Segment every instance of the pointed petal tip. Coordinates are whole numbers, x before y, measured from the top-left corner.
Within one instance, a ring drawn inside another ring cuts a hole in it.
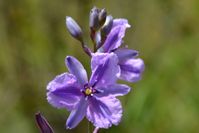
[[[129,24],[126,25],[128,29],[129,28],[132,26]]]
[[[65,61],[67,63],[71,61],[73,57],[71,56],[66,56]]]
[[[127,19],[127,24],[125,25],[127,28],[131,28],[131,26],[128,22],[128,21]]]
[[[66,127],[64,127],[68,130],[73,129],[71,127],[66,124]]]
[[[41,114],[39,110],[36,114],[35,112],[35,116],[36,120],[40,119],[38,118],[41,117]]]
[[[66,56],[66,60],[71,59],[71,56]]]
[[[39,111],[35,113],[35,116],[37,116],[41,114],[40,111]]]
[[[71,17],[69,16],[66,16],[66,22],[76,21]]]
[[[66,24],[73,18],[69,16],[68,16],[66,16]]]
[[[66,20],[70,19],[71,17],[70,16],[66,16]]]

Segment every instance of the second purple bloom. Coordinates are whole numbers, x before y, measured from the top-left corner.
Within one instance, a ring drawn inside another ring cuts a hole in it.
[[[124,19],[114,19],[113,21],[113,25],[109,34],[108,34],[106,39],[104,43],[100,49],[99,48],[98,52],[92,54],[92,59],[94,63],[91,65],[94,66],[97,64],[98,64],[99,59],[101,59],[108,55],[109,53],[113,53],[117,55],[119,62],[118,60],[118,65],[120,69],[120,74],[117,75],[119,79],[125,80],[129,82],[136,82],[140,80],[142,76],[142,74],[144,70],[144,63],[142,59],[138,58],[137,59],[138,53],[136,50],[133,50],[125,48],[120,48],[123,42],[123,37],[125,36],[125,32],[127,28],[130,28],[130,25],[128,24],[128,20]]]

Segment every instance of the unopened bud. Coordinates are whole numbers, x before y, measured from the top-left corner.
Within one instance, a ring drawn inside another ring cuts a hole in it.
[[[89,25],[92,30],[96,31],[100,28],[99,19],[99,14],[100,10],[98,8],[94,7],[93,7],[90,12],[89,23]]]
[[[66,19],[66,25],[69,32],[73,37],[82,42],[83,38],[82,35],[82,31],[80,27],[73,18],[67,16]]]
[[[99,20],[100,26],[103,26],[106,20],[107,13],[105,9],[102,9],[99,14]]]
[[[53,129],[52,128],[44,117],[45,116],[43,116],[39,113],[38,112],[35,116],[37,124],[39,127],[41,131],[41,133],[53,133]]]
[[[113,22],[113,17],[110,15],[106,17],[106,21],[104,25],[101,30],[101,37],[103,38],[107,36],[110,32],[112,28]]]

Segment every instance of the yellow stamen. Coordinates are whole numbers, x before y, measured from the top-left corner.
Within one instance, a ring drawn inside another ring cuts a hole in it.
[[[90,95],[92,92],[93,91],[89,88],[86,88],[85,93],[86,95]]]

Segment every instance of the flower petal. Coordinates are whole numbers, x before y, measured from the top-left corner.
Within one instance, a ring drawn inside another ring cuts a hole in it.
[[[73,109],[69,116],[66,123],[66,127],[69,129],[71,129],[77,126],[84,117],[85,116],[88,105],[88,101],[86,100],[89,100],[84,98],[86,97],[82,97],[81,99],[74,110]]]
[[[112,124],[117,125],[118,125],[121,119],[122,115],[122,108],[121,104],[119,100],[112,96],[107,96],[109,97],[102,97],[100,98],[96,97],[92,97],[89,102],[89,106],[88,107],[86,116],[88,120],[92,122],[94,125],[95,126],[101,128],[108,128],[112,126]]]
[[[143,60],[139,58],[137,59],[130,59],[126,60],[121,63],[120,62],[121,76],[120,74],[119,78],[130,82],[136,82],[141,79],[141,76],[144,70],[145,65],[144,64]]]
[[[118,56],[119,62],[120,62],[127,59],[134,58],[137,56],[138,56],[138,51],[125,48],[119,48],[115,51],[113,52]]]
[[[117,19],[113,21],[113,26],[103,46],[102,47],[105,53],[106,52],[110,52],[110,51],[115,49],[119,47],[122,43],[123,42],[122,40],[125,34],[126,28],[128,28],[131,26],[127,23],[129,22],[125,19]]]
[[[69,72],[76,76],[76,79],[77,77],[79,83],[82,85],[86,84],[88,80],[86,71],[83,66],[76,58],[71,56],[67,56],[65,60],[66,65],[68,68]]]
[[[110,96],[108,95],[117,96],[122,96],[128,94],[131,89],[130,87],[124,84],[113,84],[115,85],[110,85],[99,88],[95,88],[98,89],[96,90],[102,93],[97,93],[94,95],[97,95],[99,97]]]
[[[77,80],[75,76],[71,74],[66,73],[62,73],[64,74],[59,75],[54,79],[50,82],[49,83],[47,87],[48,92],[47,93],[47,99],[49,103],[55,107],[60,108],[66,108],[69,110],[73,109],[74,107],[80,99],[81,94],[82,95],[80,91],[80,86],[77,82]]]
[[[97,86],[102,86],[106,85],[113,84],[115,83],[117,79],[117,75],[121,74],[120,73],[120,70],[118,64],[118,59],[116,55],[117,54],[111,53],[94,53],[96,54],[92,54],[91,65],[92,70],[92,74],[90,79],[90,83],[91,85],[95,84]]]
[[[128,24],[128,20],[126,19],[120,18],[116,18],[118,19],[114,19],[113,22],[113,28],[117,26],[123,26],[128,28],[132,27]]]

